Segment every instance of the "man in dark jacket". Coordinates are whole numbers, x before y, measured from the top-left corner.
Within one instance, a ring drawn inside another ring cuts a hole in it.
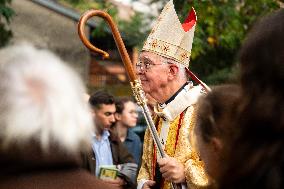
[[[142,149],[142,145],[141,141],[139,137],[132,129],[136,126],[138,118],[137,106],[131,98],[125,97],[120,97],[122,98],[118,98],[115,100],[116,110],[116,115],[115,113],[116,122],[114,128],[113,128],[117,133],[120,140],[131,154],[132,154],[136,162],[139,166],[140,162]]]
[[[92,153],[88,154],[84,157],[84,165],[90,172],[94,174],[98,177],[102,177],[102,172],[103,168],[108,168],[114,165],[116,166],[115,168],[119,169],[118,173],[118,177],[114,176],[114,179],[105,179],[105,181],[121,188],[125,188],[134,187],[135,179],[137,168],[137,164],[134,163],[134,159],[120,141],[116,133],[110,131],[111,126],[114,124],[115,120],[114,115],[116,111],[115,104],[113,96],[103,91],[99,91],[91,95],[89,102],[93,111],[92,111],[95,124],[95,133],[93,134],[92,145]]]

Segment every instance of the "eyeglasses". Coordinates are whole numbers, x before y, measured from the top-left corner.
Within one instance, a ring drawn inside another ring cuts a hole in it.
[[[163,65],[165,63],[159,64],[151,64],[147,62],[146,63],[142,63],[140,60],[136,65],[136,70],[141,71],[145,71],[146,73],[148,69],[149,70],[152,66],[160,65]]]

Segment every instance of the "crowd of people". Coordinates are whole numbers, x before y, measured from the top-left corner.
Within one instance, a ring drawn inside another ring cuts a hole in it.
[[[23,43],[9,46],[0,50],[0,166],[0,188],[45,189],[78,188],[159,189],[179,188],[238,189],[260,188],[267,189],[281,189],[284,185],[284,76],[284,9],[279,10],[258,21],[247,36],[239,53],[240,75],[237,83],[212,86],[210,91],[198,78],[188,76],[190,55],[196,23],[195,11],[191,10],[184,23],[180,23],[174,8],[173,1],[170,0],[164,8],[142,48],[136,68],[136,73],[149,100],[149,105],[159,140],[166,155],[162,157],[156,147],[151,130],[147,127],[143,142],[132,129],[137,123],[138,116],[137,105],[131,97],[116,97],[105,91],[93,91],[88,95],[86,88],[77,73],[55,55],[47,50],[35,48],[32,44]]]

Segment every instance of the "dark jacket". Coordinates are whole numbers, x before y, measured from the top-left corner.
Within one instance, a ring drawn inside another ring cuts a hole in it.
[[[127,149],[133,156],[135,160],[135,162],[139,165],[140,165],[141,157],[142,148],[142,144],[140,139],[139,136],[130,129],[128,129],[127,134],[127,136],[124,142],[123,143],[124,145]]]
[[[124,164],[129,163],[135,163],[135,161],[133,157],[124,146],[121,142],[117,135],[112,131],[109,131],[110,133],[109,139],[110,143],[111,151],[113,160],[113,164],[116,165]],[[92,151],[88,154],[85,154],[83,158],[83,167],[89,171],[94,175],[96,174],[96,159],[95,154],[92,149]],[[137,184],[135,183],[130,183],[133,184]],[[132,182],[137,182],[135,181],[134,181]],[[137,170],[136,173],[137,175]]]
[[[52,153],[45,153],[39,150],[35,150],[33,143],[27,146],[23,145],[20,150],[15,147],[11,148],[9,152],[0,148],[0,188],[7,189],[92,189],[90,188],[99,189],[101,188],[106,189],[113,189],[114,187],[96,178],[85,170],[81,168],[81,163],[80,154],[76,157],[69,155],[71,154],[62,153],[61,150],[52,151]]]
[[[114,132],[110,131],[110,135],[109,138],[111,149],[113,161],[114,166],[115,165],[127,163],[134,163],[135,161],[133,157],[127,150],[123,145],[118,137]],[[95,175],[96,171],[96,159],[95,154],[92,149],[89,154],[85,154],[84,156],[83,167],[90,171],[91,173]]]

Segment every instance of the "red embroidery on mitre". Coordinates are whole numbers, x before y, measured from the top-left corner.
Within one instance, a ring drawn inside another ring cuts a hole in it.
[[[193,7],[192,8],[187,17],[182,25],[183,28],[185,32],[189,31],[195,24],[197,19],[196,17],[196,13]]]

